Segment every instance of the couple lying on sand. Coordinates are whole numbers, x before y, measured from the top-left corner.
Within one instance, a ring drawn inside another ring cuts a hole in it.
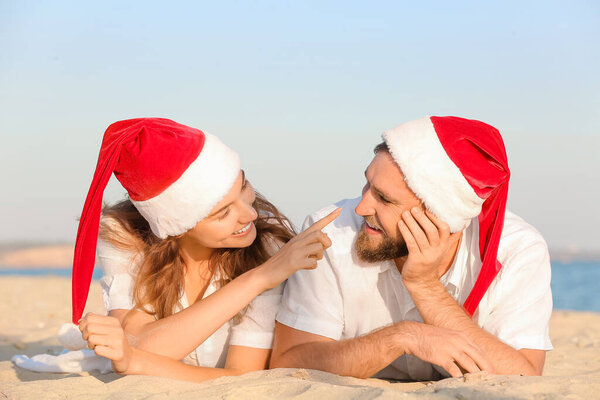
[[[478,121],[454,117],[426,117],[385,132],[381,143],[374,142],[375,156],[364,172],[366,181],[360,197],[341,201],[307,217],[302,233],[296,234],[287,219],[269,201],[257,193],[241,169],[238,155],[210,134],[165,119],[145,118],[113,123],[105,133],[95,174],[82,214],[76,245],[73,275],[73,319],[91,349],[112,361],[114,371],[124,374],[145,374],[197,381],[267,368],[294,367],[316,369],[349,376],[409,380],[429,380],[483,370],[493,373],[533,375],[542,373],[546,351],[552,349],[547,328],[552,308],[549,258],[545,242],[536,230],[506,208],[510,172],[502,139],[496,128]],[[88,293],[96,252],[104,272],[101,283],[108,316],[89,314],[80,320]],[[112,172],[128,192],[128,199],[101,210],[102,194]]]

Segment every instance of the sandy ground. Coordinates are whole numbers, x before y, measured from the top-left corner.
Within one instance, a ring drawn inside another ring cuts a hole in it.
[[[555,350],[548,353],[544,377],[495,376],[484,374],[470,374],[462,378],[448,379],[437,382],[390,382],[373,379],[364,380],[338,376],[318,371],[297,369],[282,369],[254,372],[238,377],[226,377],[200,384],[143,376],[121,376],[114,374],[59,374],[35,373],[15,368],[9,360],[15,354],[31,355],[62,351],[56,338],[57,327],[70,319],[70,280],[65,278],[3,277],[0,281],[0,399],[178,399],[201,398],[238,399],[385,399],[392,398],[421,399],[600,399],[600,318],[599,314],[559,311],[554,313],[551,323],[551,334]],[[103,313],[99,284],[93,283],[87,310]]]

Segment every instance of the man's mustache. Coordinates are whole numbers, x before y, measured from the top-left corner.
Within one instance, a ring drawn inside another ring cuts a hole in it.
[[[365,223],[367,223],[371,226],[382,231],[384,233],[386,232],[384,231],[376,217],[372,216],[365,216],[367,217],[363,217]]]

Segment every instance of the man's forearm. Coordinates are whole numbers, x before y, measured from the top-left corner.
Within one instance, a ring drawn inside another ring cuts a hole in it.
[[[440,281],[425,283],[405,283],[425,323],[462,332],[481,348],[495,368],[495,373],[502,374],[512,374],[535,375],[541,373],[519,352],[479,327],[467,314],[464,310],[449,294]]]
[[[275,368],[287,367],[316,369],[340,375],[366,378],[371,376],[388,365],[397,358],[406,353],[405,342],[412,333],[411,326],[413,322],[407,321],[388,326],[360,337],[337,341],[316,341],[297,345],[280,354],[273,354],[270,367]]]

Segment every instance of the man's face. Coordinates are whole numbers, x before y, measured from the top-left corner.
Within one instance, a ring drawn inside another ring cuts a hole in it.
[[[365,172],[366,182],[362,192],[362,198],[355,210],[356,214],[364,217],[364,221],[356,241],[355,245],[358,256],[361,260],[368,262],[378,262],[403,257],[408,254],[405,241],[400,233],[398,226],[402,213],[416,206],[422,206],[421,202],[406,184],[401,170],[387,151],[379,151]]]

